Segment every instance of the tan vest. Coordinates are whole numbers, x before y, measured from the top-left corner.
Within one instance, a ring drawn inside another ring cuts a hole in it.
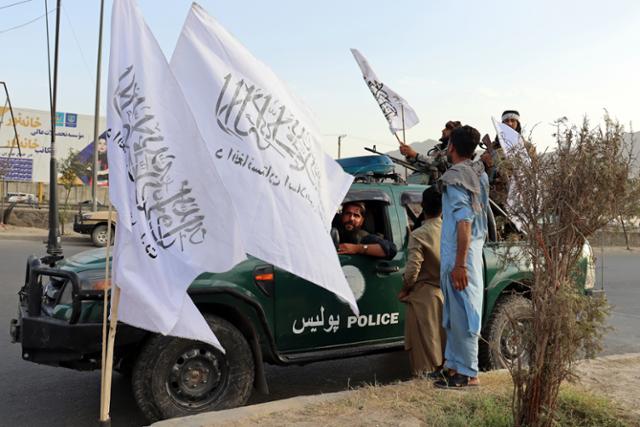
[[[408,257],[404,276],[405,286],[410,288],[419,283],[426,283],[435,286],[440,286],[440,248],[441,230],[442,222],[441,218],[431,218],[426,220],[424,224],[411,233],[408,246]]]

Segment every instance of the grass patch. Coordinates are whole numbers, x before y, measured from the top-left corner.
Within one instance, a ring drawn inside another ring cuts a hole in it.
[[[254,420],[254,425],[269,426],[311,426],[315,425],[332,426],[399,426],[412,426],[485,427],[506,427],[514,425],[511,409],[511,381],[507,372],[491,372],[481,375],[482,386],[478,389],[462,390],[441,390],[436,388],[427,380],[417,380],[384,386],[367,386],[354,391],[348,398],[309,406],[301,410],[274,414]],[[565,385],[561,390],[556,418],[558,426],[631,426],[640,425],[640,419],[629,414],[614,403],[575,386]]]
[[[559,407],[557,413],[559,425],[584,426],[591,426],[614,427],[632,425],[638,425],[640,421],[627,416],[626,412],[608,400],[572,386],[568,386],[561,389],[559,397]]]

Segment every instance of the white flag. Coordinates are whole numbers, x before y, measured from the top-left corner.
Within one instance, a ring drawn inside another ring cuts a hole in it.
[[[498,139],[505,155],[506,156],[520,155],[524,153],[518,150],[524,146],[524,140],[520,134],[508,125],[499,122],[492,116],[492,121],[497,133]],[[517,204],[517,189],[513,180],[512,181],[508,188],[507,201],[507,206],[510,207]],[[514,216],[511,220],[520,232],[523,228],[522,223]],[[524,159],[527,164],[529,163],[529,159],[526,155]],[[517,171],[512,172],[517,174]]]
[[[340,266],[338,257],[329,233],[331,222],[352,181],[339,165],[322,150],[320,135],[306,109],[289,91],[281,80],[197,4],[192,4],[171,61],[171,67],[189,103],[222,179],[229,190],[241,224],[245,247],[250,254],[329,290],[345,301],[357,312],[357,305]]]
[[[401,130],[410,128],[420,122],[416,113],[409,105],[407,101],[390,88],[380,81],[376,74],[372,69],[365,57],[356,49],[350,49],[362,72],[365,82],[373,95],[389,125],[391,132],[394,133]]]
[[[190,283],[203,271],[225,271],[245,258],[236,217],[229,196],[221,182],[191,112],[162,52],[133,0],[115,0],[113,6],[107,104],[108,140],[108,156],[110,168],[110,197],[119,214],[114,259],[114,282],[122,290],[119,317],[123,322],[152,331],[205,341],[220,347],[219,343],[186,292]]]
[[[497,133],[498,138],[501,145],[505,153],[505,154],[509,155],[512,149],[522,146],[524,142],[522,137],[519,133],[509,126],[503,123],[498,122],[493,116],[492,121]]]

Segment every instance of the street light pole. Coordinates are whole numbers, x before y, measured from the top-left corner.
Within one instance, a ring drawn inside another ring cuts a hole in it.
[[[49,222],[49,231],[47,243],[47,254],[49,255],[44,262],[52,266],[62,257],[62,248],[60,243],[58,210],[57,197],[57,163],[55,145],[56,113],[57,89],[57,82],[59,51],[59,39],[61,4],[61,0],[57,0],[56,15],[55,49],[54,52],[54,63],[53,84],[51,110],[51,140],[50,163],[50,177],[49,181],[50,185]]]
[[[348,135],[344,134],[338,136],[338,154],[337,158],[340,159],[341,157],[341,140],[347,136]]]

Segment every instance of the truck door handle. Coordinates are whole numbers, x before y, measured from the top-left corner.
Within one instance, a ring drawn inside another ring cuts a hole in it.
[[[396,272],[398,272],[400,268],[397,266],[391,265],[387,263],[380,263],[376,265],[376,272],[379,273],[386,274],[390,274]]]

